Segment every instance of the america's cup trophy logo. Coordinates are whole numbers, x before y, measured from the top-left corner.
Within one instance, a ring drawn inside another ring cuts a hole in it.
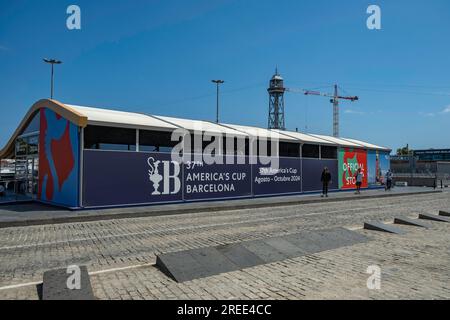
[[[160,183],[163,179],[163,175],[159,174],[158,168],[160,163],[159,159],[157,162],[153,157],[149,157],[147,161],[148,164],[150,168],[148,171],[149,176],[149,180],[153,183],[154,192],[153,190],[152,195],[159,195],[162,193],[158,191]]]

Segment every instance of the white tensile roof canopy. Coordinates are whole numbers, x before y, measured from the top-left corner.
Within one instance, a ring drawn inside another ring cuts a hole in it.
[[[298,140],[294,138],[284,135],[281,134],[276,131],[263,128],[248,126],[228,124],[221,124],[221,125],[246,133],[248,136],[262,138],[267,140],[276,139],[280,141],[291,142],[298,142]]]
[[[338,138],[330,136],[314,134],[310,134],[311,136],[324,140],[328,141],[338,146],[356,148],[361,148],[365,146],[346,140],[342,139],[343,138]]]
[[[176,129],[181,128],[191,132],[200,131],[213,135],[217,134],[230,135],[237,137],[248,137],[252,138],[257,137],[267,139],[277,139],[283,142],[310,144],[328,145],[340,147],[361,148],[373,150],[379,150],[389,152],[391,149],[355,139],[343,138],[336,138],[331,136],[278,130],[272,130],[253,126],[249,126],[230,124],[216,123],[208,121],[193,120],[171,117],[161,116],[99,108],[74,105],[64,104],[55,100],[43,99],[38,101],[32,106],[11,137],[4,148],[0,150],[0,158],[2,159],[10,157],[14,155],[15,145],[15,140],[27,127],[34,118],[35,114],[42,108],[48,108],[54,111],[80,127],[84,127],[87,125],[94,125],[137,129],[161,131],[171,132]]]
[[[212,134],[226,134],[238,136],[258,137],[268,139],[275,139],[286,142],[299,142],[305,144],[315,144],[336,146],[341,147],[362,148],[387,151],[391,149],[355,139],[343,138],[337,138],[331,136],[273,129],[269,129],[257,127],[222,123],[217,123],[206,121],[172,117],[129,112],[98,108],[70,105],[66,105],[87,116],[88,124],[97,125],[109,125],[122,127],[145,128],[158,130],[171,131],[178,128],[182,128],[189,131],[199,131],[208,132]]]
[[[286,135],[293,138],[297,141],[299,141],[305,144],[313,144],[328,145],[337,146],[337,144],[331,142],[311,135],[294,131],[285,131],[276,129],[272,130],[275,131],[283,135]]]
[[[105,109],[96,108],[71,105],[66,105],[89,118],[88,119],[88,123],[92,125],[106,125],[130,128],[154,129],[158,130],[171,131],[178,128],[176,126],[148,115],[137,113],[128,112]]]
[[[341,138],[343,139],[351,142],[356,143],[365,147],[369,149],[382,150],[388,149],[387,148],[380,146],[369,143],[362,141],[354,139],[345,138]]]
[[[207,121],[193,120],[178,118],[162,116],[154,116],[154,117],[175,125],[178,127],[185,129],[192,132],[196,131],[200,131],[209,133],[214,134],[231,135],[237,137],[243,137],[248,135],[244,133],[222,125]]]

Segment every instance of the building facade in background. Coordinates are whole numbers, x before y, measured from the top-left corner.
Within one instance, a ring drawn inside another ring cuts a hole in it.
[[[430,149],[426,150],[415,150],[413,153],[414,157],[419,161],[449,161],[450,163],[450,149]]]

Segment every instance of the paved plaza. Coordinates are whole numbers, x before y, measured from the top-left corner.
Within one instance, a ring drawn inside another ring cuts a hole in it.
[[[407,233],[399,235],[361,229],[365,221],[392,222],[395,217],[403,216],[417,218],[419,213],[436,213],[450,208],[450,192],[331,202],[316,202],[285,206],[156,216],[34,226],[4,228],[0,230],[0,299],[38,299],[36,285],[40,283],[45,271],[74,264],[87,266],[95,297],[99,299],[409,299],[450,299],[450,223],[420,220],[429,225],[429,229],[410,226],[396,225]],[[154,266],[158,254],[293,234],[305,230],[325,229],[343,227],[369,237],[370,241],[340,248],[180,283],[169,278]],[[368,266],[379,266],[381,273],[380,289],[369,290],[366,285],[370,274],[366,273]]]
[[[399,187],[386,192],[381,188],[364,190],[362,194],[355,196],[353,191],[331,192],[329,198],[319,198],[318,193],[270,197],[227,199],[222,200],[191,202],[185,202],[169,204],[158,204],[147,206],[115,207],[107,208],[91,208],[87,210],[70,210],[65,208],[47,205],[38,202],[26,201],[9,203],[7,198],[0,198],[0,228],[73,222],[95,221],[112,219],[144,217],[162,215],[169,215],[185,213],[195,213],[254,208],[276,207],[331,201],[348,201],[354,198],[360,199],[378,197],[404,196],[412,194],[418,194],[436,192],[440,192],[440,189],[436,190],[424,187]]]

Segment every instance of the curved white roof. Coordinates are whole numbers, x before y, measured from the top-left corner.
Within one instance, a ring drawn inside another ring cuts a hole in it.
[[[343,147],[362,148],[365,146],[356,143],[345,140],[340,138],[336,138],[331,136],[320,135],[314,134],[308,134],[311,136],[325,140],[335,144],[336,145]]]
[[[66,106],[87,117],[88,124],[97,125],[111,125],[119,127],[137,128],[170,131],[181,128],[191,131],[198,131],[209,132],[213,134],[227,134],[237,136],[243,136],[260,137],[268,139],[278,139],[278,141],[307,143],[338,146],[339,147],[364,148],[377,150],[390,151],[391,149],[355,139],[343,138],[337,138],[330,136],[273,129],[271,130],[259,127],[220,123],[217,124],[213,122],[172,117],[150,115],[106,109],[71,105],[66,104]]]
[[[240,131],[252,137],[258,137],[268,139],[278,139],[279,141],[294,142],[298,142],[298,139],[279,133],[275,131],[257,127],[239,125],[227,124],[222,124],[220,125]]]
[[[15,140],[25,129],[41,109],[47,108],[55,112],[68,120],[80,128],[84,128],[89,124],[136,129],[140,129],[164,131],[170,132],[176,129],[181,128],[192,131],[196,130],[200,130],[205,132],[227,134],[235,136],[251,137],[260,137],[288,142],[323,144],[334,145],[338,147],[345,147],[362,148],[374,150],[382,150],[387,152],[391,151],[391,149],[354,139],[342,138],[336,138],[324,135],[308,134],[290,131],[272,130],[257,127],[216,123],[204,121],[149,115],[145,114],[73,105],[64,104],[58,101],[50,99],[42,99],[33,104],[3,149],[0,149],[0,159],[14,157],[15,145]]]
[[[200,131],[213,133],[217,133],[225,135],[226,134],[236,136],[248,136],[244,133],[212,122],[196,120],[185,119],[172,117],[160,116],[152,116],[158,119],[165,121],[178,127],[183,128],[190,131]]]
[[[88,107],[70,105],[65,104],[88,118],[88,123],[94,125],[112,125],[120,127],[137,128],[155,129],[167,131],[171,131],[177,128],[177,127],[148,115],[143,114],[120,111]]]
[[[285,135],[293,138],[304,143],[310,143],[317,144],[330,145],[337,146],[337,144],[335,143],[330,142],[330,141],[318,138],[311,135],[293,131],[284,131],[276,129],[272,129],[272,131],[275,131],[283,135]]]
[[[362,141],[354,139],[344,138],[341,139],[345,140],[362,145],[367,148],[371,149],[382,150],[391,150],[388,148],[376,145]]]

